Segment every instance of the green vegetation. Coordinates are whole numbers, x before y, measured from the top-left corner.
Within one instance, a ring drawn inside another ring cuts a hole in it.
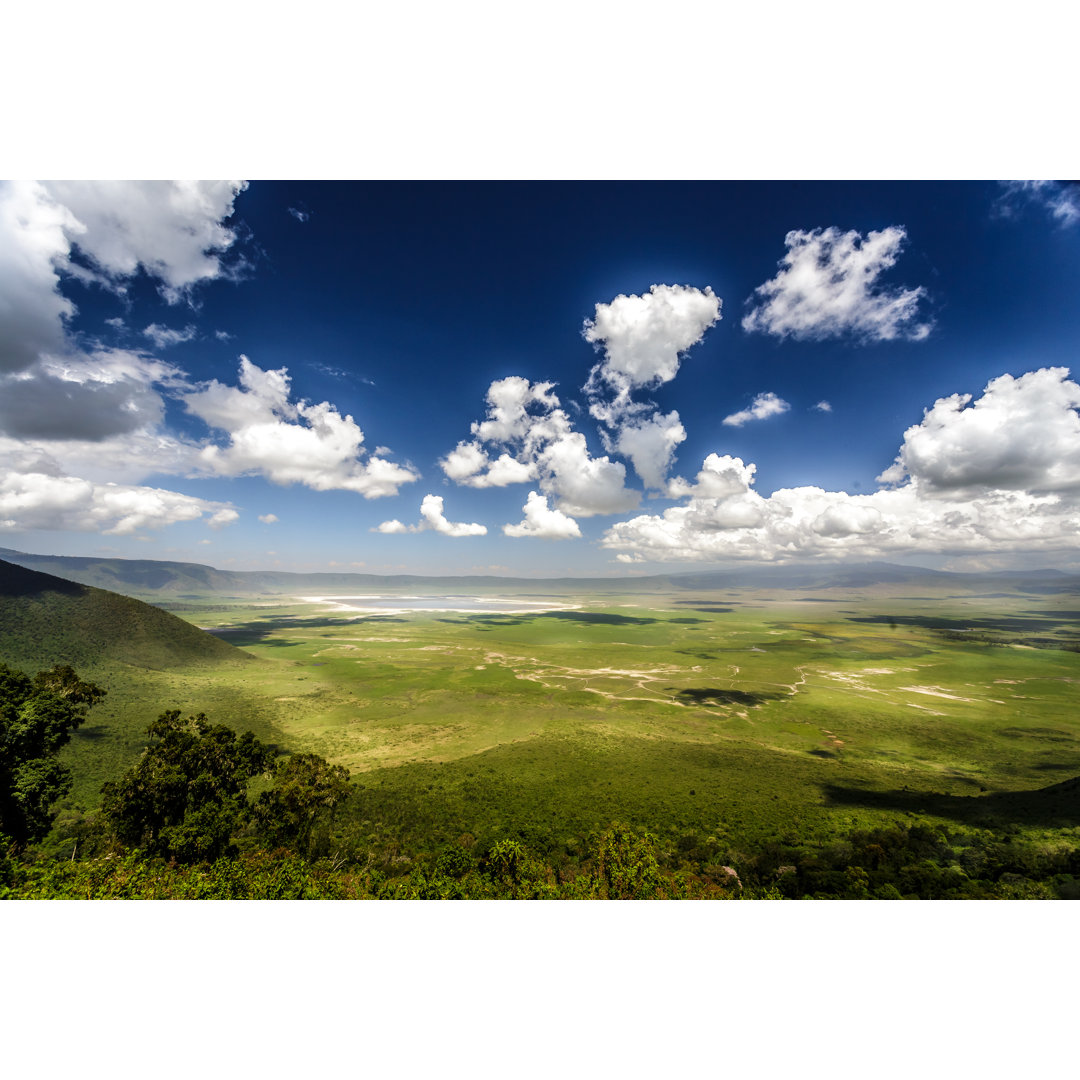
[[[103,696],[103,691],[94,684],[81,681],[70,667],[60,665],[31,678],[0,663],[0,845],[6,838],[20,848],[43,837],[52,822],[51,806],[71,785],[70,773],[57,759],[58,752],[70,739],[72,732],[82,724],[90,707]]]
[[[184,621],[153,606],[115,593],[93,588],[0,561],[0,623],[3,627],[3,655],[10,664],[65,663],[81,667],[110,663],[162,670],[225,660],[236,662],[246,659],[224,642],[200,632]]]
[[[156,670],[111,661],[81,671],[109,688],[109,696],[62,753],[76,780],[51,832],[10,879],[19,896],[54,887],[69,895],[210,895],[232,880],[237,894],[373,896],[1057,897],[1075,895],[1080,834],[1080,723],[1074,703],[1080,674],[1075,595],[1012,584],[995,597],[953,592],[954,576],[911,597],[905,583],[818,587],[813,594],[683,585],[557,598],[560,609],[522,614],[464,612],[380,614],[268,597],[229,601],[220,594],[191,595],[176,605],[190,625],[213,628],[220,647],[244,661],[199,659]],[[285,759],[272,771],[235,781],[232,806],[205,850],[106,830],[99,792],[140,761],[147,719],[167,708],[203,713]],[[133,844],[148,868],[134,871]]]
[[[231,837],[252,817],[247,797],[248,780],[270,770],[274,755],[249,732],[239,736],[225,725],[212,726],[203,714],[183,721],[177,709],[164,713],[147,728],[152,741],[136,765],[117,782],[104,784],[102,814],[106,827],[121,844],[170,861],[189,862],[212,861],[224,855],[237,853]]]

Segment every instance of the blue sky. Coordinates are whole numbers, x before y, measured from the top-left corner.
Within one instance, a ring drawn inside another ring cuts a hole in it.
[[[595,183],[10,183],[0,192],[0,545],[38,552],[191,560],[225,567],[430,573],[636,574],[748,562],[879,558],[963,569],[1076,564],[1080,508],[1080,391],[1070,373],[1080,334],[1080,197],[1074,185],[939,182]]]

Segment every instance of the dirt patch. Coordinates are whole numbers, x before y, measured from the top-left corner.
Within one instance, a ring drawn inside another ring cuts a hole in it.
[[[948,692],[943,688],[935,686],[922,687],[918,686],[905,686],[898,689],[907,692],[911,692],[939,698],[970,703],[974,703],[974,699],[967,698]]]

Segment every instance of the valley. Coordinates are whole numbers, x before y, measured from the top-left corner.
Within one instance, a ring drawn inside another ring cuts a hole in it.
[[[457,592],[415,587],[311,596],[193,594],[157,602],[206,639],[213,654],[169,665],[101,659],[84,667],[109,693],[63,753],[76,781],[53,832],[92,816],[101,784],[138,760],[147,722],[165,707],[203,713],[287,752],[316,754],[350,770],[356,793],[339,825],[339,839],[403,868],[462,841],[484,847],[511,835],[553,865],[579,858],[584,840],[616,822],[654,837],[671,866],[716,867],[769,844],[827,845],[852,832],[902,824],[1017,834],[1049,851],[1076,845],[1080,835],[1080,718],[1075,707],[1080,671],[1077,596],[1011,585],[993,597],[947,585],[912,596],[907,583],[824,584],[814,589],[675,586],[663,581],[600,592],[530,583],[528,599],[515,589]]]

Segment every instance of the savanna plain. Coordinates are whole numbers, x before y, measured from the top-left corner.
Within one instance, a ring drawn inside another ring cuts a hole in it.
[[[93,819],[101,787],[138,758],[149,719],[168,706],[248,731],[280,751],[315,754],[349,771],[352,794],[288,852],[296,885],[268,895],[440,897],[979,898],[1075,898],[1080,895],[1080,640],[1077,597],[1048,588],[987,594],[886,584],[816,590],[670,587],[585,593],[537,584],[534,592],[477,588],[457,597],[399,590],[376,597],[188,594],[157,604],[239,649],[252,659],[167,668],[111,666],[84,672],[109,691],[64,752],[75,782],[44,845],[55,856],[72,849]],[[144,873],[138,887],[160,896]]]

